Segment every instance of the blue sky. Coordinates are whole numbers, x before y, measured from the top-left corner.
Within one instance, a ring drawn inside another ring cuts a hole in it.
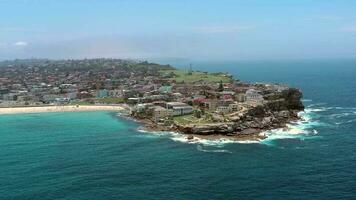
[[[27,58],[33,57],[42,58],[81,58],[88,57],[149,58],[227,59],[231,60],[250,59],[298,59],[329,58],[356,58],[356,1],[352,0],[213,0],[83,0],[0,0],[0,59]]]

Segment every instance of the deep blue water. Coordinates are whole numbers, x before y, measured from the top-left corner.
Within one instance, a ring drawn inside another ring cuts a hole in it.
[[[203,141],[192,144],[186,143],[183,137],[173,134],[165,133],[154,135],[137,131],[139,125],[134,122],[123,119],[110,112],[54,113],[10,115],[0,115],[0,199],[356,199],[356,61],[347,60],[341,61],[225,62],[192,62],[195,69],[214,71],[227,71],[242,80],[255,81],[282,82],[302,89],[307,109],[302,115],[305,120],[292,126],[288,132],[280,130],[269,132],[270,138],[259,143],[234,143],[214,141]]]

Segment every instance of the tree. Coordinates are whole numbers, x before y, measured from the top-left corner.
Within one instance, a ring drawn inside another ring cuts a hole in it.
[[[223,83],[221,79],[218,90],[221,92],[224,90]]]
[[[201,110],[195,110],[194,115],[196,118],[201,118],[202,113]]]

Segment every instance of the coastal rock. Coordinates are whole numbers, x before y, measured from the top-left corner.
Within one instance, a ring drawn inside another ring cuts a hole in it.
[[[233,125],[235,124],[231,123],[215,123],[213,124],[195,125],[178,126],[178,130],[184,133],[189,134],[200,134],[204,135],[213,134],[225,134],[232,133],[234,130]]]

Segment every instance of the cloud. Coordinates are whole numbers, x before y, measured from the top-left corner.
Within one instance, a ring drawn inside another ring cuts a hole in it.
[[[356,33],[356,25],[351,25],[353,26],[348,26],[341,29],[341,31],[345,32],[349,32]]]
[[[251,26],[200,26],[202,27],[198,27],[194,28],[194,31],[202,33],[234,33],[249,30],[254,28]]]
[[[28,46],[28,43],[23,41],[17,41],[19,42],[15,42],[13,45],[17,47],[23,47]]]
[[[317,17],[321,20],[330,21],[337,21],[345,19],[345,18],[341,16],[337,16],[329,15],[330,16],[324,15],[326,16],[321,16]]]

